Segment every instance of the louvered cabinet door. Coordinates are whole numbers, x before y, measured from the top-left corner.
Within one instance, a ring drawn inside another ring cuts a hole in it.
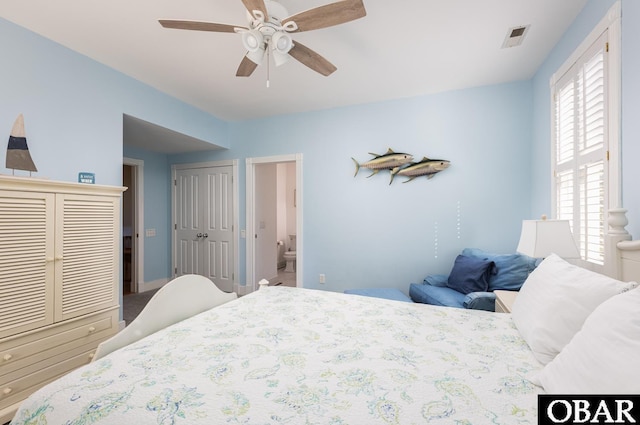
[[[68,194],[56,194],[56,254],[63,259],[54,263],[56,268],[55,321],[65,320],[118,305],[119,254],[120,202],[119,198]]]
[[[54,236],[54,194],[46,193],[28,193],[0,190],[0,338],[2,338],[51,324],[54,319],[53,290],[55,257],[53,240]]]

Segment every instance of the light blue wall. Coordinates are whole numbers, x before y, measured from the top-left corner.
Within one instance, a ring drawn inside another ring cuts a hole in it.
[[[337,291],[355,287],[378,286],[396,287],[406,291],[410,282],[421,281],[428,272],[448,272],[457,253],[468,245],[501,252],[515,252],[522,218],[529,212],[529,190],[531,126],[531,87],[529,81],[450,92],[443,94],[236,123],[231,123],[231,150],[222,153],[182,155],[171,157],[171,163],[240,158],[240,226],[244,229],[244,158],[297,153],[303,153],[305,286]],[[404,185],[400,176],[390,186],[388,171],[369,178],[363,168],[355,179],[353,157],[362,162],[371,158],[367,152],[384,153],[389,147],[396,151],[411,153],[419,160],[424,156],[451,160],[451,167],[430,180],[422,177]],[[241,249],[241,279],[244,283],[244,243]],[[326,273],[327,283],[323,285],[317,283],[319,273]]]
[[[549,213],[551,204],[550,137],[550,93],[549,82],[550,78],[580,44],[613,5],[615,0],[590,0],[550,54],[533,79],[533,117],[532,172],[532,216],[536,217],[543,213]],[[628,216],[630,223],[627,229],[636,237],[640,237],[640,194],[637,189],[637,182],[640,177],[636,160],[640,157],[640,83],[640,9],[640,2],[633,0],[622,0],[622,150],[623,206],[629,210]]]
[[[0,70],[0,132],[7,140],[14,121],[20,113],[24,114],[26,135],[31,154],[38,169],[37,176],[66,181],[76,181],[79,170],[96,173],[96,182],[101,184],[120,185],[122,181],[122,120],[125,113],[221,146],[228,146],[228,125],[222,121],[62,46],[0,18],[0,57],[4,58]],[[1,162],[0,173],[11,173]]]
[[[622,32],[622,153],[623,157],[622,166],[622,175],[623,183],[622,188],[623,206],[629,210],[628,216],[630,223],[627,228],[635,238],[640,238],[640,192],[637,185],[640,180],[640,169],[637,164],[640,157],[640,23],[640,2],[632,0],[623,0]]]

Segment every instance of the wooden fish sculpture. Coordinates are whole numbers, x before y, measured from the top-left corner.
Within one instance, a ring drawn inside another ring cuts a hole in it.
[[[390,170],[396,167],[409,163],[413,160],[413,156],[405,153],[396,153],[390,147],[385,154],[381,155],[370,153],[374,158],[364,163],[360,164],[354,158],[350,158],[354,161],[356,167],[354,177],[358,174],[360,168],[367,168],[373,170],[372,174],[366,177],[370,177],[376,174],[381,170],[389,169]]]
[[[391,179],[389,184],[391,184],[395,176],[399,174],[410,178],[402,183],[408,182],[416,178],[416,177],[425,176],[430,179],[439,172],[444,170],[449,167],[451,161],[439,159],[430,159],[424,156],[423,159],[419,162],[411,164],[403,168],[399,167],[394,168],[391,172]]]
[[[20,114],[15,121],[10,134],[6,156],[6,168],[24,170],[32,172],[38,171],[30,155],[27,144],[24,127],[24,119],[22,114]]]

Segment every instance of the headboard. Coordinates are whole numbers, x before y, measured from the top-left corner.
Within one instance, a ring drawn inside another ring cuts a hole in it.
[[[609,229],[605,242],[605,274],[623,281],[635,281],[640,282],[640,240],[631,240],[632,238],[625,228],[628,222],[626,215],[627,210],[622,208],[617,208],[609,211],[608,223]]]

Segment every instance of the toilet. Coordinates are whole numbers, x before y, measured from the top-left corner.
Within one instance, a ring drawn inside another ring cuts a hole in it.
[[[296,235],[289,235],[289,247],[287,251],[285,251],[283,256],[286,262],[285,272],[296,272]]]

